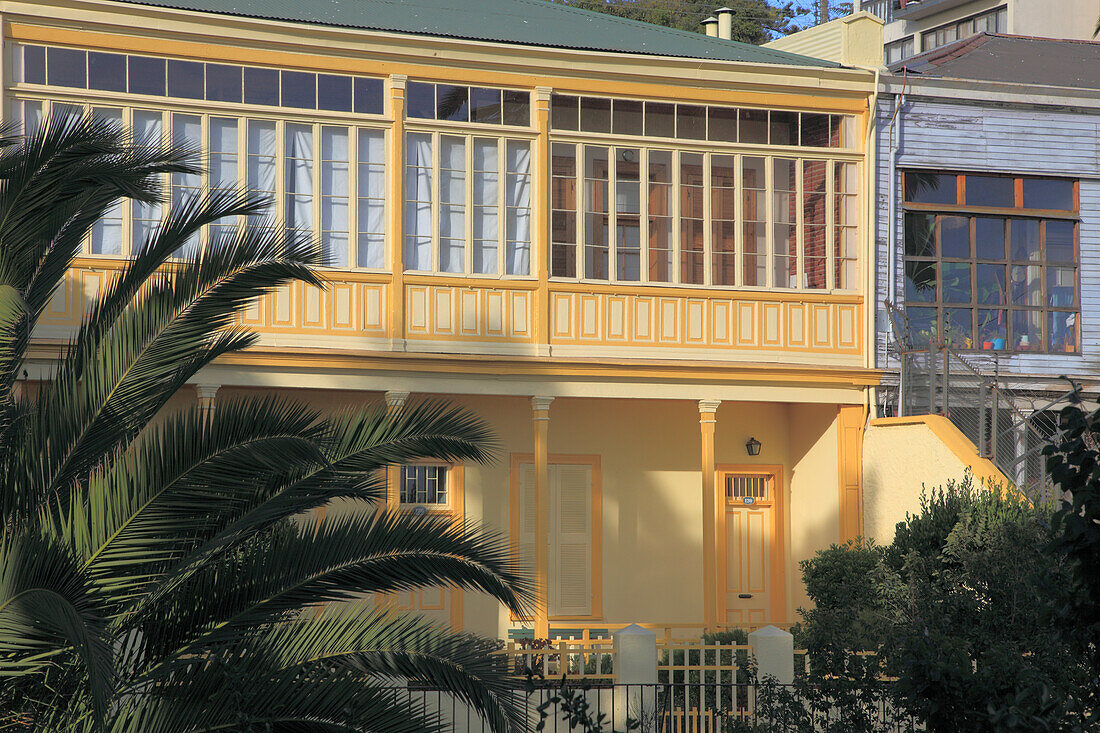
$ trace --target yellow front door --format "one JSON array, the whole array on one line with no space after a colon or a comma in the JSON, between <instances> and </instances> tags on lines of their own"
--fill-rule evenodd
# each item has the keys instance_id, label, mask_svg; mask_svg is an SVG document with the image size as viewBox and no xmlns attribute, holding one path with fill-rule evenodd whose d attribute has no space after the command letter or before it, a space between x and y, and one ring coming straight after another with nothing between
<instances>
[{"instance_id":1,"label":"yellow front door","mask_svg":"<svg viewBox=\"0 0 1100 733\"><path fill-rule=\"evenodd\" d=\"M774 476L763 474L726 473L722 476L725 492L725 509L726 569L724 576L726 624L761 624L772 620L771 597L771 567L774 538Z\"/></svg>"}]
</instances>

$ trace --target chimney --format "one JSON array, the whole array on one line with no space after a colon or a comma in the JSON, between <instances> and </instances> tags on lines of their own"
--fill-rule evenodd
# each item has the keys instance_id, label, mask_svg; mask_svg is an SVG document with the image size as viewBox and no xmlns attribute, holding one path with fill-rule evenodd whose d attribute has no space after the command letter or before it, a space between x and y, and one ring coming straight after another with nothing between
<instances>
[{"instance_id":1,"label":"chimney","mask_svg":"<svg viewBox=\"0 0 1100 733\"><path fill-rule=\"evenodd\" d=\"M719 8L715 13L718 21L718 37L728 40L732 40L732 17L733 11L727 7Z\"/></svg>"},{"instance_id":2,"label":"chimney","mask_svg":"<svg viewBox=\"0 0 1100 733\"><path fill-rule=\"evenodd\" d=\"M712 16L700 22L704 27L706 35L710 37L718 37L718 25L719 21L716 17Z\"/></svg>"}]
</instances>

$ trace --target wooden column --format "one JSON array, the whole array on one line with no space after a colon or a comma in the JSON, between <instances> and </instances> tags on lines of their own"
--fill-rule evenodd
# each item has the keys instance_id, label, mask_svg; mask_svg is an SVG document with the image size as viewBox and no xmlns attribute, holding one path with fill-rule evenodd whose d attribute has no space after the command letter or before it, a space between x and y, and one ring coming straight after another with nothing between
<instances>
[{"instance_id":1,"label":"wooden column","mask_svg":"<svg viewBox=\"0 0 1100 733\"><path fill-rule=\"evenodd\" d=\"M404 269L404 162L405 136L404 131L405 99L407 79L406 75L394 74L389 78L390 100L390 113L393 119L387 157L389 173L388 216L388 227L389 265L391 273L391 281L388 298L388 320L389 339L393 349L405 351L405 298L403 277Z\"/></svg>"},{"instance_id":2,"label":"wooden column","mask_svg":"<svg viewBox=\"0 0 1100 733\"><path fill-rule=\"evenodd\" d=\"M709 630L715 629L719 623L718 614L717 540L718 504L716 498L715 475L715 444L716 410L720 404L720 400L700 400L698 404L701 436L701 488L703 532L703 585L704 625Z\"/></svg>"},{"instance_id":3,"label":"wooden column","mask_svg":"<svg viewBox=\"0 0 1100 733\"><path fill-rule=\"evenodd\" d=\"M549 138L551 89L547 87L535 87L535 124L538 135L534 144L534 195L532 243L532 268L539 281L533 309L534 340L536 348L541 355L549 355L550 331L549 277L551 236L550 226L551 196L549 187L552 159Z\"/></svg>"},{"instance_id":4,"label":"wooden column","mask_svg":"<svg viewBox=\"0 0 1100 733\"><path fill-rule=\"evenodd\" d=\"M838 459L840 516L839 539L841 543L854 539L862 534L863 513L862 500L862 442L866 411L863 405L843 405L838 407Z\"/></svg>"},{"instance_id":5,"label":"wooden column","mask_svg":"<svg viewBox=\"0 0 1100 733\"><path fill-rule=\"evenodd\" d=\"M389 508L396 509L400 503L400 480L401 466L392 465L387 468L387 504ZM392 413L396 412L403 407L410 393L406 391L386 391L384 396L387 412Z\"/></svg>"},{"instance_id":6,"label":"wooden column","mask_svg":"<svg viewBox=\"0 0 1100 733\"><path fill-rule=\"evenodd\" d=\"M549 638L548 599L549 529L549 475L548 452L549 410L553 397L532 397L534 438L535 492L536 515L535 544L537 606L535 614L535 639Z\"/></svg>"}]
</instances>

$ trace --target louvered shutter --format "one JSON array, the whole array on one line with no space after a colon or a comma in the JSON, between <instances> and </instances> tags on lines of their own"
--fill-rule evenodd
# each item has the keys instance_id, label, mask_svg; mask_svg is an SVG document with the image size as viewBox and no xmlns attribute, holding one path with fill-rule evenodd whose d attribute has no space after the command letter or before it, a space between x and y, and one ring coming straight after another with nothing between
<instances>
[{"instance_id":1,"label":"louvered shutter","mask_svg":"<svg viewBox=\"0 0 1100 733\"><path fill-rule=\"evenodd\" d=\"M550 564L550 614L566 616L591 614L592 582L591 467L576 465L555 465L550 467L551 533Z\"/></svg>"},{"instance_id":2,"label":"louvered shutter","mask_svg":"<svg viewBox=\"0 0 1100 733\"><path fill-rule=\"evenodd\" d=\"M535 568L536 562L534 541L536 532L536 513L537 509L535 500L536 480L535 468L533 464L521 464L519 468L519 535L517 539L520 559L532 573Z\"/></svg>"}]
</instances>

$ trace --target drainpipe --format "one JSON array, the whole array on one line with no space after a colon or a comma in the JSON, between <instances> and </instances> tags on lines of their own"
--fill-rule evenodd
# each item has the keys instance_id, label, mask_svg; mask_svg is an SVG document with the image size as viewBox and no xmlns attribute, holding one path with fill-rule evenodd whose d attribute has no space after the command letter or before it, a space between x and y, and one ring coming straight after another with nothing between
<instances>
[{"instance_id":1,"label":"drainpipe","mask_svg":"<svg viewBox=\"0 0 1100 733\"><path fill-rule=\"evenodd\" d=\"M719 22L717 18L712 16L700 22L704 28L705 32L708 37L718 37L718 30Z\"/></svg>"},{"instance_id":2,"label":"drainpipe","mask_svg":"<svg viewBox=\"0 0 1100 733\"><path fill-rule=\"evenodd\" d=\"M896 305L896 259L898 222L896 220L896 212L897 164L903 121L900 114L905 98L907 75L903 77L902 91L896 96L895 107L891 120L889 144L888 220L889 224L888 249L888 298L891 303Z\"/></svg>"}]
</instances>

